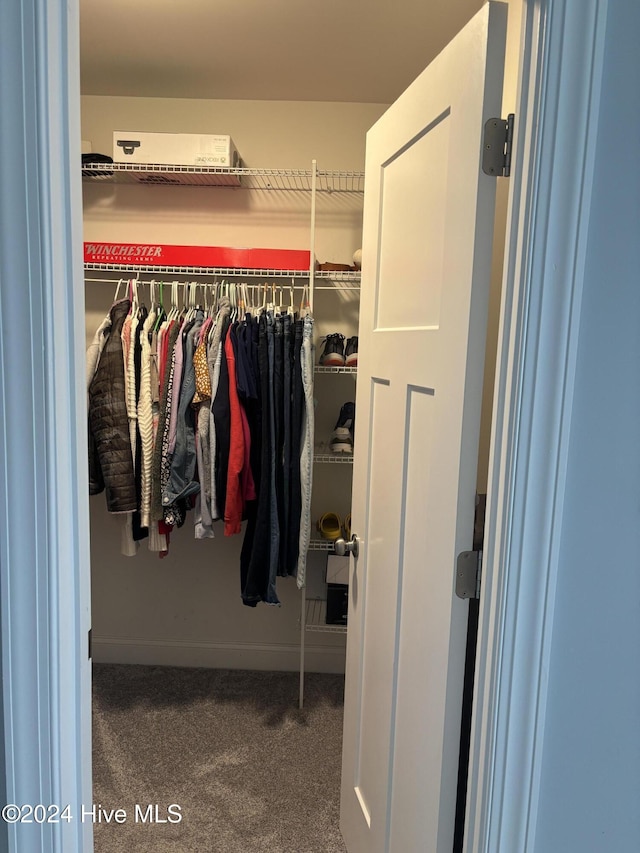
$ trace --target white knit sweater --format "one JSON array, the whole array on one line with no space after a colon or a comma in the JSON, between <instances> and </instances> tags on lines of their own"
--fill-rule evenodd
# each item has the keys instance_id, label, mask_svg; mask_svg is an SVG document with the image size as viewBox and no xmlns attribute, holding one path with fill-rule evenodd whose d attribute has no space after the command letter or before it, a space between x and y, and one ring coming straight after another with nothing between
<instances>
[{"instance_id":1,"label":"white knit sweater","mask_svg":"<svg viewBox=\"0 0 640 853\"><path fill-rule=\"evenodd\" d=\"M149 339L149 333L153 327L156 317L156 311L151 311L143 325L141 341L142 345L140 391L137 413L138 422L141 439L141 523L142 527L148 527L150 520L151 488L151 475L153 451L153 420L151 378L151 347Z\"/></svg>"}]
</instances>

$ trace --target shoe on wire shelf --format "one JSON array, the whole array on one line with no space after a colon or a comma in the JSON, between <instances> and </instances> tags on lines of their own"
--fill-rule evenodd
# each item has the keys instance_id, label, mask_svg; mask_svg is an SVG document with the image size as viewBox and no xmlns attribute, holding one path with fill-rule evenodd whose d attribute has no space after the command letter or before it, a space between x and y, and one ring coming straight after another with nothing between
<instances>
[{"instance_id":1,"label":"shoe on wire shelf","mask_svg":"<svg viewBox=\"0 0 640 853\"><path fill-rule=\"evenodd\" d=\"M345 350L345 365L348 367L356 367L358 363L358 336L354 336L347 339Z\"/></svg>"},{"instance_id":2,"label":"shoe on wire shelf","mask_svg":"<svg viewBox=\"0 0 640 853\"><path fill-rule=\"evenodd\" d=\"M341 408L340 412L331 440L330 445L332 453L342 453L353 454L353 432L355 417L355 402L347 402Z\"/></svg>"},{"instance_id":3,"label":"shoe on wire shelf","mask_svg":"<svg viewBox=\"0 0 640 853\"><path fill-rule=\"evenodd\" d=\"M322 538L326 539L330 541L335 541L342 536L342 524L339 516L335 513L331 512L326 512L316 523L316 527Z\"/></svg>"},{"instance_id":4,"label":"shoe on wire shelf","mask_svg":"<svg viewBox=\"0 0 640 853\"><path fill-rule=\"evenodd\" d=\"M343 530L344 538L347 542L351 540L351 514L349 513L345 518L343 524Z\"/></svg>"},{"instance_id":5,"label":"shoe on wire shelf","mask_svg":"<svg viewBox=\"0 0 640 853\"><path fill-rule=\"evenodd\" d=\"M324 340L324 348L319 360L319 365L338 367L345 365L344 342L344 335L338 333L334 333L327 336Z\"/></svg>"}]
</instances>

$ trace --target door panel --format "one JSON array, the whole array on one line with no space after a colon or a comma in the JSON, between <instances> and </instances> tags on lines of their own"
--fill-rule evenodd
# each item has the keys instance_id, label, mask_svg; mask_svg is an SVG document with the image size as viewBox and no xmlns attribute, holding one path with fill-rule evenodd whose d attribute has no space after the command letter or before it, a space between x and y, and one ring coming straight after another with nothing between
<instances>
[{"instance_id":1,"label":"door panel","mask_svg":"<svg viewBox=\"0 0 640 853\"><path fill-rule=\"evenodd\" d=\"M381 212L379 233L380 259L378 263L376 329L438 326L443 272L444 219L442 213L446 196L449 124L447 114L421 131L419 135L384 164L381 179ZM401 271L402 278L397 285L402 288L402 299L398 299L398 291L380 284L398 276ZM436 168L424 169L424 163L438 164ZM396 216L399 209L405 210L402 217ZM429 287L422 286L425 281L431 282Z\"/></svg>"},{"instance_id":2,"label":"door panel","mask_svg":"<svg viewBox=\"0 0 640 853\"><path fill-rule=\"evenodd\" d=\"M384 751L380 750L377 741L378 733L389 728L389 707L377 701L378 682L377 675L379 664L393 644L393 624L377 625L375 615L394 594L394 577L390 574L379 577L376 583L367 584L368 604L364 611L363 640L363 652L361 668L360 711L358 722L358 750L356 757L355 787L365 815L370 815L372 803L378 802L385 792L386 765ZM375 564L384 564L395 557L389 550L394 538L375 534L391 523L397 524L397 519L388 519L385 500L375 500L375 496L383 496L389 487L384 448L392 433L394 426L389 403L390 390L388 382L371 379L371 426L370 465L367 503L369 511L367 539Z\"/></svg>"},{"instance_id":3,"label":"door panel","mask_svg":"<svg viewBox=\"0 0 640 853\"><path fill-rule=\"evenodd\" d=\"M452 853L468 604L453 595L456 553L471 547L496 179L485 176L480 169L483 121L500 110L506 15L504 4L490 3L468 25L367 134L367 149L352 528L361 538L359 559L352 561L346 679L341 825L349 853Z\"/></svg>"}]
</instances>

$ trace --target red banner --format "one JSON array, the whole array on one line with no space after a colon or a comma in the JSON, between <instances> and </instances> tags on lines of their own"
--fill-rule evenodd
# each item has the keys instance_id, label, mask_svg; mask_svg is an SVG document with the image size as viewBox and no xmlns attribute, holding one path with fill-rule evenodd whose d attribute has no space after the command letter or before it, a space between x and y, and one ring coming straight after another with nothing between
<instances>
[{"instance_id":1,"label":"red banner","mask_svg":"<svg viewBox=\"0 0 640 853\"><path fill-rule=\"evenodd\" d=\"M186 246L155 244L84 242L84 263L119 264L125 266L170 266L183 267L265 269L284 270L309 270L311 252L302 250L221 247Z\"/></svg>"}]
</instances>

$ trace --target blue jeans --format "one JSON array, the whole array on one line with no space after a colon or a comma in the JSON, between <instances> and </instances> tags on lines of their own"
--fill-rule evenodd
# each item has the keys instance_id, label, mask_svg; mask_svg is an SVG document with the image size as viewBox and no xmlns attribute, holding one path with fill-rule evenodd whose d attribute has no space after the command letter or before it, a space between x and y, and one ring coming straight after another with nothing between
<instances>
[{"instance_id":1,"label":"blue jeans","mask_svg":"<svg viewBox=\"0 0 640 853\"><path fill-rule=\"evenodd\" d=\"M288 519L285 560L286 575L295 576L297 572L301 513L301 489L300 458L303 435L304 394L301 364L301 354L304 320L298 319L291 326L290 337L292 342L290 375L291 393L290 428L290 445L287 453L285 444L285 480L288 485L288 494L287 515Z\"/></svg>"},{"instance_id":2,"label":"blue jeans","mask_svg":"<svg viewBox=\"0 0 640 853\"><path fill-rule=\"evenodd\" d=\"M185 352L184 372L180 392L175 447L171 462L169 481L163 497L163 502L167 507L178 500L199 492L200 486L196 479L195 412L191 404L196 390L193 356L195 349L195 339L203 322L204 312L198 311L194 324L187 336Z\"/></svg>"},{"instance_id":3,"label":"blue jeans","mask_svg":"<svg viewBox=\"0 0 640 853\"><path fill-rule=\"evenodd\" d=\"M279 462L276 457L276 408L277 404L275 387L276 383L275 372L276 364L275 353L276 349L275 334L275 323L273 313L269 311L267 315L267 339L269 364L270 444L270 471L269 508L270 530L269 565L269 577L267 602L271 603L273 597L277 602L276 587L276 580L279 556L280 538L280 530L278 513L276 479L276 467Z\"/></svg>"},{"instance_id":4,"label":"blue jeans","mask_svg":"<svg viewBox=\"0 0 640 853\"><path fill-rule=\"evenodd\" d=\"M273 541L273 526L271 497L272 469L275 476L274 453L271 425L273 416L271 409L272 392L270 386L269 338L271 337L273 354L273 318L270 325L266 314L261 314L258 324L258 345L257 349L260 402L256 416L261 425L259 444L260 458L259 475L256 479L257 502L250 508L241 557L241 579L243 604L254 607L260 601L272 604L279 604L276 589L276 576L271 574L271 560Z\"/></svg>"},{"instance_id":5,"label":"blue jeans","mask_svg":"<svg viewBox=\"0 0 640 853\"><path fill-rule=\"evenodd\" d=\"M279 549L277 563L277 574L282 576L283 556L283 549L285 545L287 521L283 499L285 478L284 477L284 330L282 315L277 315L274 322L274 368L273 395L275 432L274 436L275 458L275 493L278 523L279 539Z\"/></svg>"}]
</instances>

